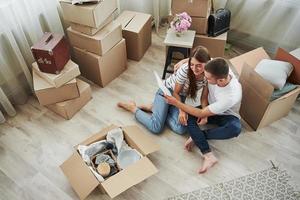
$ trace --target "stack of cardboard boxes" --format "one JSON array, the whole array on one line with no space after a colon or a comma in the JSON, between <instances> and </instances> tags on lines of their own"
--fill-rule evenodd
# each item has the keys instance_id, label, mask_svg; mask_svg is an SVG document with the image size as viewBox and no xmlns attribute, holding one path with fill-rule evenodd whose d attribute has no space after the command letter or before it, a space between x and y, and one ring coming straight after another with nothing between
<instances>
[{"instance_id":1,"label":"stack of cardboard boxes","mask_svg":"<svg viewBox=\"0 0 300 200\"><path fill-rule=\"evenodd\" d=\"M33 69L32 73L33 79L33 83L35 94L40 104L47 107L47 108L60 115L66 119L71 119L91 98L91 89L89 84L81 80L76 78L80 73L78 65L71 60L70 59L59 74L53 74L41 72L36 61L32 65Z\"/></svg>"},{"instance_id":2,"label":"stack of cardboard boxes","mask_svg":"<svg viewBox=\"0 0 300 200\"><path fill-rule=\"evenodd\" d=\"M71 45L73 48L73 55L75 60L79 65L81 73L84 77L103 87L119 76L122 72L126 70L127 62L127 57L125 39L122 38L122 30L121 25L113 20L115 12L117 8L117 0L101 1L97 3L92 3L73 5L71 0L61 0L60 2L63 12L64 19L70 22L71 26L67 30L68 37Z\"/></svg>"},{"instance_id":3,"label":"stack of cardboard boxes","mask_svg":"<svg viewBox=\"0 0 300 200\"><path fill-rule=\"evenodd\" d=\"M169 21L172 20L173 16L182 12L187 12L191 16L192 20L192 24L190 28L191 30L195 30L196 34L193 47L200 45L205 46L209 50L211 57L220 57L224 56L224 51L226 43L227 37L227 32L220 35L216 37L208 37L207 34L208 22L208 18L210 14L211 8L211 0L172 0L171 7L171 11L172 15L170 16Z\"/></svg>"}]
</instances>

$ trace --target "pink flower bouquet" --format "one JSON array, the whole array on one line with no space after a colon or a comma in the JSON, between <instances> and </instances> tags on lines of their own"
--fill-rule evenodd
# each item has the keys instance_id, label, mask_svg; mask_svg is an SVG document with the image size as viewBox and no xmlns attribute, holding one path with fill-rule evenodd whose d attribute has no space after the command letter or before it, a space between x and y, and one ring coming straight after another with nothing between
<instances>
[{"instance_id":1,"label":"pink flower bouquet","mask_svg":"<svg viewBox=\"0 0 300 200\"><path fill-rule=\"evenodd\" d=\"M182 33L188 29L191 25L192 20L190 16L185 12L182 13L178 14L176 14L176 15L170 24L172 29L173 29L178 33Z\"/></svg>"}]
</instances>

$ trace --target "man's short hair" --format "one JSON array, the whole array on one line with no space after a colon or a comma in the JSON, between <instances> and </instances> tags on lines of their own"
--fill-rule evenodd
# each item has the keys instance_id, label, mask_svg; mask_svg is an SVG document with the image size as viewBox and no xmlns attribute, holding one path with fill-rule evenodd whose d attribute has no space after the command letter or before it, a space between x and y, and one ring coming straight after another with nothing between
<instances>
[{"instance_id":1,"label":"man's short hair","mask_svg":"<svg viewBox=\"0 0 300 200\"><path fill-rule=\"evenodd\" d=\"M208 62L205 66L205 71L209 72L211 74L217 79L227 78L227 77L229 73L229 66L225 59L221 58L216 58Z\"/></svg>"}]
</instances>

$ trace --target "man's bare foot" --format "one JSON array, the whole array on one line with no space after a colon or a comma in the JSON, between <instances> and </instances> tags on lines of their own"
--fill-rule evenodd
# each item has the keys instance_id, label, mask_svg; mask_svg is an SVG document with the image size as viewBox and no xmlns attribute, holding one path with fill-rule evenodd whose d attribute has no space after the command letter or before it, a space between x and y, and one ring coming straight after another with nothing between
<instances>
[{"instance_id":1,"label":"man's bare foot","mask_svg":"<svg viewBox=\"0 0 300 200\"><path fill-rule=\"evenodd\" d=\"M194 146L194 143L191 137L189 137L187 141L186 141L184 146L187 151L191 151Z\"/></svg>"},{"instance_id":2,"label":"man's bare foot","mask_svg":"<svg viewBox=\"0 0 300 200\"><path fill-rule=\"evenodd\" d=\"M200 174L204 173L210 168L214 166L218 161L216 157L214 156L212 152L211 152L204 154L204 161L202 166L199 170L198 173Z\"/></svg>"},{"instance_id":3,"label":"man's bare foot","mask_svg":"<svg viewBox=\"0 0 300 200\"><path fill-rule=\"evenodd\" d=\"M117 106L124 109L130 112L135 113L137 109L136 103L133 101L129 101L128 103L120 102L116 105L119 105Z\"/></svg>"},{"instance_id":4,"label":"man's bare foot","mask_svg":"<svg viewBox=\"0 0 300 200\"><path fill-rule=\"evenodd\" d=\"M152 112L152 110L153 104L147 104L149 105L144 104L137 107L141 108L140 109L146 112Z\"/></svg>"}]
</instances>

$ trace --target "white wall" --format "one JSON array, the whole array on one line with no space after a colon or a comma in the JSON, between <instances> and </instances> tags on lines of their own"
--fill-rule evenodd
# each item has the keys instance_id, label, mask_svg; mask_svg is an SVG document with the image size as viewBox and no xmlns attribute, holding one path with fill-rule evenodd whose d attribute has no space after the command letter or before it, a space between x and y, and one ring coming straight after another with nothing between
<instances>
[{"instance_id":1,"label":"white wall","mask_svg":"<svg viewBox=\"0 0 300 200\"><path fill-rule=\"evenodd\" d=\"M227 7L231 10L232 14L231 27L233 31L231 33L229 39L233 42L242 43L248 46L256 47L263 46L270 52L274 53L279 46L284 48L290 50L300 47L300 0L228 0Z\"/></svg>"},{"instance_id":2,"label":"white wall","mask_svg":"<svg viewBox=\"0 0 300 200\"><path fill-rule=\"evenodd\" d=\"M120 4L121 11L126 10L136 11L146 13L153 15L153 1L151 0L119 0Z\"/></svg>"},{"instance_id":3,"label":"white wall","mask_svg":"<svg viewBox=\"0 0 300 200\"><path fill-rule=\"evenodd\" d=\"M300 47L300 0L214 0L215 4L215 9L225 7L231 10L232 15L231 22L231 26L232 30L229 35L229 41L232 43L240 44L255 48L259 46L264 46L267 51L274 53L279 46L284 48L290 50ZM157 22L163 17L168 15L170 11L171 0L120 0L121 11L125 9L148 13L154 16Z\"/></svg>"}]
</instances>

